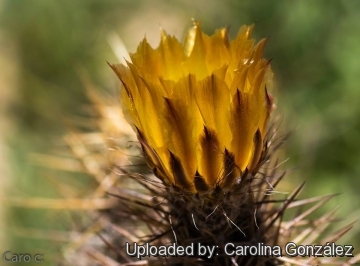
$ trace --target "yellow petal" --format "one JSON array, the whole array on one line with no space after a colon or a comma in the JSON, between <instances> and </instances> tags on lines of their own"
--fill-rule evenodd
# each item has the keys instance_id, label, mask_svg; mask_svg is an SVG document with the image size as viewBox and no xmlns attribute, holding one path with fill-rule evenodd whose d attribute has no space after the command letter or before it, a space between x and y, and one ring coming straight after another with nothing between
<instances>
[{"instance_id":1,"label":"yellow petal","mask_svg":"<svg viewBox=\"0 0 360 266\"><path fill-rule=\"evenodd\" d=\"M177 100L165 99L166 105L165 114L165 122L164 126L168 129L167 136L169 151L174 155L170 158L180 170L180 167L178 167L177 160L180 160L181 164L181 169L183 169L185 175L188 183L192 183L195 176L196 168L196 140L193 136L194 126L194 122L191 118L191 115L186 110L187 105L181 100ZM180 178L181 180L184 178Z\"/></svg>"},{"instance_id":2,"label":"yellow petal","mask_svg":"<svg viewBox=\"0 0 360 266\"><path fill-rule=\"evenodd\" d=\"M206 54L206 59L208 74L213 73L213 71L225 65L227 65L230 59L230 55L228 49L226 45L226 40L224 40L224 34L221 30L217 30L214 35L209 38L206 39L207 43L206 44L207 49Z\"/></svg>"},{"instance_id":3,"label":"yellow petal","mask_svg":"<svg viewBox=\"0 0 360 266\"><path fill-rule=\"evenodd\" d=\"M196 74L197 79L201 79L207 76L208 74L207 64L206 57L207 50L206 46L206 42L209 37L210 36L205 35L202 31L199 23L196 23L194 26L195 33L194 42L191 52L188 58L184 63L183 67L187 73Z\"/></svg>"},{"instance_id":4,"label":"yellow petal","mask_svg":"<svg viewBox=\"0 0 360 266\"><path fill-rule=\"evenodd\" d=\"M235 158L235 162L238 167L243 171L245 170L250 160L252 155L253 145L253 137L257 129L259 119L259 115L256 110L257 109L256 100L251 94L245 93L241 93L238 89L233 98L231 110L230 125L232 132L232 138L231 147L230 151L234 154Z\"/></svg>"},{"instance_id":5,"label":"yellow petal","mask_svg":"<svg viewBox=\"0 0 360 266\"><path fill-rule=\"evenodd\" d=\"M161 59L159 51L153 49L148 43L145 37L138 47L136 53L134 53L130 54L130 57L134 66L141 72L146 72L154 76L159 76L162 74L162 70Z\"/></svg>"},{"instance_id":6,"label":"yellow petal","mask_svg":"<svg viewBox=\"0 0 360 266\"><path fill-rule=\"evenodd\" d=\"M207 129L208 128L204 127L204 131L200 137L199 146L199 156L198 165L199 173L203 177L205 181L210 187L214 187L217 182L221 176L223 168L223 155L218 138L217 137L215 131Z\"/></svg>"},{"instance_id":7,"label":"yellow petal","mask_svg":"<svg viewBox=\"0 0 360 266\"><path fill-rule=\"evenodd\" d=\"M185 58L182 45L180 43L175 37L168 35L165 31L161 30L161 42L158 50L161 56L162 68L162 72L161 74L164 79L168 79L177 81L183 76L183 72L181 67L180 67Z\"/></svg>"},{"instance_id":8,"label":"yellow petal","mask_svg":"<svg viewBox=\"0 0 360 266\"><path fill-rule=\"evenodd\" d=\"M223 149L230 144L230 140L229 136L230 130L228 119L230 107L230 92L224 80L220 79L217 75L213 74L198 83L195 93L195 100L202 117L204 125L211 130L215 130L222 146L218 148Z\"/></svg>"}]
</instances>

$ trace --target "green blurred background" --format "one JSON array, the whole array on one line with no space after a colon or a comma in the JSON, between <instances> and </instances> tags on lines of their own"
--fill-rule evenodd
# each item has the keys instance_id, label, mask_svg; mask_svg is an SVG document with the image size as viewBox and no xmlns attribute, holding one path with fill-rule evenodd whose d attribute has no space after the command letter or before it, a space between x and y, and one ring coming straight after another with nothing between
<instances>
[{"instance_id":1,"label":"green blurred background","mask_svg":"<svg viewBox=\"0 0 360 266\"><path fill-rule=\"evenodd\" d=\"M77 70L80 66L88 72L92 80L107 92L116 95L119 83L106 62L118 63L117 58L108 42L114 31L120 36L128 49L134 52L137 44L145 35L151 44L156 46L159 41L158 29L160 25L168 32L182 38L193 17L202 22L203 28L209 34L219 27L230 26L230 32L233 37L241 25L257 23L253 35L257 40L270 35L265 54L267 59L273 58L272 65L276 80L274 93L278 108L277 113L283 115L282 132L295 131L283 148L281 159L289 158L282 169L293 169L286 178L291 189L306 179L307 184L301 198L341 192L342 194L331 201L323 211L340 205L339 216L349 223L360 216L359 202L360 170L360 1L349 0L339 1L320 0L316 1L287 0L267 1L250 1L160 0L156 1L106 0L70 1L40 0L33 1L17 0L1 0L0 6L0 151L1 186L7 195L18 196L55 197L50 183L43 180L48 170L29 164L28 154L35 152L46 153L54 148L54 139L59 138L65 131L63 118L79 115L87 101ZM32 209L14 208L1 211L8 214L7 218L2 217L2 227L0 254L4 250L29 253L35 251L47 254L58 253L61 242L22 237L17 231L18 227L65 229L58 221L66 214ZM355 245L355 252L359 252L360 227L358 223L342 242ZM49 258L43 265L56 265Z\"/></svg>"}]
</instances>

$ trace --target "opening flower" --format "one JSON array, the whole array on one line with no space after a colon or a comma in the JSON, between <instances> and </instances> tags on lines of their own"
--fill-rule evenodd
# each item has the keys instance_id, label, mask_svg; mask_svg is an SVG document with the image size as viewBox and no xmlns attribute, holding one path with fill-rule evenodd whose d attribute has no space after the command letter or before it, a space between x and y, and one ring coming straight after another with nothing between
<instances>
[{"instance_id":1,"label":"opening flower","mask_svg":"<svg viewBox=\"0 0 360 266\"><path fill-rule=\"evenodd\" d=\"M130 55L132 63L127 61L127 65L111 65L123 84L122 99L126 115L136 130L148 164L156 175L166 183L190 192L204 192L211 191L218 187L225 189L235 183L244 182L246 173L256 171L266 148L264 144L264 137L272 106L272 100L266 89L273 82L269 61L263 58L263 50L267 39L262 40L255 45L255 41L249 37L254 26L242 26L235 39L230 41L228 35L226 27L216 31L214 35L209 36L202 32L200 24L196 22L187 34L183 45L174 37L161 30L161 41L158 48L153 49L145 39L139 45L136 52Z\"/></svg>"}]
</instances>

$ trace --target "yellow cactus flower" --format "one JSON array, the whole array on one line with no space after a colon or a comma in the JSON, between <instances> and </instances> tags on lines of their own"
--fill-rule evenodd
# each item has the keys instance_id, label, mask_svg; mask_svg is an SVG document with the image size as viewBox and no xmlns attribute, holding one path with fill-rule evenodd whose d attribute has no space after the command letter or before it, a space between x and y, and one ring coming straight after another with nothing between
<instances>
[{"instance_id":1,"label":"yellow cactus flower","mask_svg":"<svg viewBox=\"0 0 360 266\"><path fill-rule=\"evenodd\" d=\"M186 36L184 45L161 29L161 41L158 48L153 49L145 39L139 45L136 52L130 55L132 63L127 61L127 65L111 65L123 84L122 99L126 115L136 130L148 164L156 175L165 183L192 193L211 191L217 187L225 189L240 181L244 173L255 172L264 151L264 138L268 121L272 106L272 100L265 87L271 86L272 74L268 60L263 58L263 50L267 39L262 40L255 45L255 41L249 37L254 26L241 26L236 38L230 41L226 27L216 31L214 35L209 36L202 32L200 25L196 21Z\"/></svg>"}]
</instances>

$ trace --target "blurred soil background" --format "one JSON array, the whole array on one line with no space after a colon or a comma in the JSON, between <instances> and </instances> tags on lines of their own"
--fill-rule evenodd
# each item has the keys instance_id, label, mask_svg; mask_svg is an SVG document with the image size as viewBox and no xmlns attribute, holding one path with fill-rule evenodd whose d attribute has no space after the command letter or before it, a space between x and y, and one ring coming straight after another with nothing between
<instances>
[{"instance_id":1,"label":"blurred soil background","mask_svg":"<svg viewBox=\"0 0 360 266\"><path fill-rule=\"evenodd\" d=\"M36 153L50 154L56 150L56 144L67 130L64 123L65 118L81 117L88 102L84 88L80 81L78 68L85 69L102 94L116 98L119 82L106 62L117 63L117 58L111 47L115 36L120 36L129 51L135 51L137 45L145 35L154 48L159 42L159 26L181 39L192 24L191 17L201 21L205 32L212 34L215 29L230 25L230 35L234 36L241 25L257 23L252 36L258 39L270 36L264 57L272 60L272 67L275 74L275 85L272 91L277 101L277 114L282 115L281 132L295 131L282 149L280 160L288 159L282 169L291 169L282 190L290 191L303 181L307 182L301 198L337 193L342 193L327 204L323 211L340 205L339 216L348 223L360 217L360 136L360 1L346 0L340 1L303 1L299 0L253 1L158 0L154 1L111 0L66 1L44 0L31 1L21 0L0 0L0 129L0 197L60 197L56 187L56 180L77 179L85 191L90 181L80 174L61 173L37 166L29 160L30 155ZM54 236L40 235L42 229L64 231L69 218L65 211L21 208L23 207L0 204L0 254L7 250L17 253L42 253L45 257L44 265L54 265L54 260L66 239L54 240ZM341 242L355 245L355 253L359 251L360 227L359 223ZM22 231L30 227L33 231ZM341 221L336 228L345 223Z\"/></svg>"}]
</instances>

